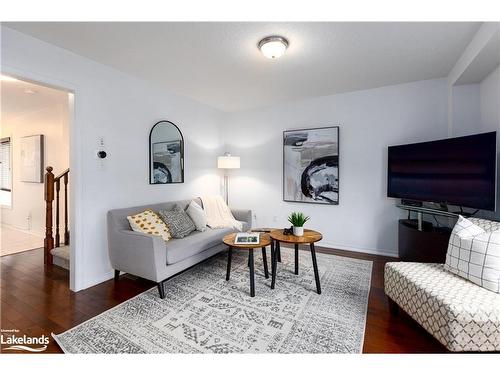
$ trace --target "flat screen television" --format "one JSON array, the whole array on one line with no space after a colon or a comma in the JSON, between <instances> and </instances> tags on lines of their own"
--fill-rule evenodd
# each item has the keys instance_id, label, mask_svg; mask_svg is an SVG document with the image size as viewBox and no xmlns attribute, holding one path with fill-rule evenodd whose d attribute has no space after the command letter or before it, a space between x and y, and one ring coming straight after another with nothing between
<instances>
[{"instance_id":1,"label":"flat screen television","mask_svg":"<svg viewBox=\"0 0 500 375\"><path fill-rule=\"evenodd\" d=\"M489 132L480 134L421 143L393 146L388 147L388 175L387 196L391 197L417 201L441 203L478 209L495 210L496 206L496 132Z\"/></svg>"}]
</instances>

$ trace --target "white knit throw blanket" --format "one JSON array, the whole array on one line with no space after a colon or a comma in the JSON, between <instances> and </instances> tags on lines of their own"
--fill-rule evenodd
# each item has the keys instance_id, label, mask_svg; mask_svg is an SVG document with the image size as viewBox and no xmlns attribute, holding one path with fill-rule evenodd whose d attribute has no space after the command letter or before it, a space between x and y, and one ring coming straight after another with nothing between
<instances>
[{"instance_id":1,"label":"white knit throw blanket","mask_svg":"<svg viewBox=\"0 0 500 375\"><path fill-rule=\"evenodd\" d=\"M203 208L206 214L207 220L207 224L210 228L214 229L219 228L226 228L228 227L233 228L239 231L242 231L242 223L236 220L233 215L231 211L221 196L214 195L216 196L202 196L201 199L203 204Z\"/></svg>"}]
</instances>

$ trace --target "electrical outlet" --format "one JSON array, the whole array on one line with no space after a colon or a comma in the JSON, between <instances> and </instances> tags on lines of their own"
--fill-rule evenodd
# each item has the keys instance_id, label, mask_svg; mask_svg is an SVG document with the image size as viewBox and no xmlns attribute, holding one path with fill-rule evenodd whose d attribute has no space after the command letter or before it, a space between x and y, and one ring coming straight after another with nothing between
<instances>
[{"instance_id":1,"label":"electrical outlet","mask_svg":"<svg viewBox=\"0 0 500 375\"><path fill-rule=\"evenodd\" d=\"M27 230L31 230L32 226L32 216L31 212L28 212L28 214L26 218L27 222Z\"/></svg>"}]
</instances>

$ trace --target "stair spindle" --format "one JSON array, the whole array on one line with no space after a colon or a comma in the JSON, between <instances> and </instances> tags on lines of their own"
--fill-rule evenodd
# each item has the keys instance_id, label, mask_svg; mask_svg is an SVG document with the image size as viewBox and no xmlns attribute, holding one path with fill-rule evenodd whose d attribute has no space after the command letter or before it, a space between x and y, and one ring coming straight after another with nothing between
<instances>
[{"instance_id":1,"label":"stair spindle","mask_svg":"<svg viewBox=\"0 0 500 375\"><path fill-rule=\"evenodd\" d=\"M58 178L55 182L56 202L56 207L55 216L56 220L55 231L55 247L59 247L60 245L60 193L60 181Z\"/></svg>"},{"instance_id":2,"label":"stair spindle","mask_svg":"<svg viewBox=\"0 0 500 375\"><path fill-rule=\"evenodd\" d=\"M44 197L46 204L46 229L44 241L44 263L50 265L52 264L52 255L50 252L54 247L54 240L52 232L53 216L52 203L54 199L54 175L52 172L53 168L49 166L46 169L47 173L45 175L45 192Z\"/></svg>"},{"instance_id":3,"label":"stair spindle","mask_svg":"<svg viewBox=\"0 0 500 375\"><path fill-rule=\"evenodd\" d=\"M64 209L64 242L67 247L70 243L70 233L68 227L68 186L69 172L69 168L64 175L63 183L64 181L64 204L65 202Z\"/></svg>"}]
</instances>

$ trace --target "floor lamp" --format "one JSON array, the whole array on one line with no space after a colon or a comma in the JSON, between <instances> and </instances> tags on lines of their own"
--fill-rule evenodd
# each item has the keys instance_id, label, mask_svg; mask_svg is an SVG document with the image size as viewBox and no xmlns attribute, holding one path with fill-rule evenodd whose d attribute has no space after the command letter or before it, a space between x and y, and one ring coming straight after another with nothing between
<instances>
[{"instance_id":1,"label":"floor lamp","mask_svg":"<svg viewBox=\"0 0 500 375\"><path fill-rule=\"evenodd\" d=\"M224 155L217 158L217 167L220 169L224 169L224 191L225 201L228 205L228 188L229 182L228 169L240 169L240 157L233 156L229 153L225 153Z\"/></svg>"}]
</instances>

